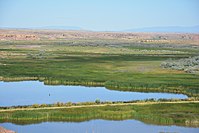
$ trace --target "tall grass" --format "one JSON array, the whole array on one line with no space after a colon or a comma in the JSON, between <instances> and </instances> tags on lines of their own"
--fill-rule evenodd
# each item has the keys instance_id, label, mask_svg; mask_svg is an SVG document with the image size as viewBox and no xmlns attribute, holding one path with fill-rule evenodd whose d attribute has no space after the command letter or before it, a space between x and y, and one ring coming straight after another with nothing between
<instances>
[{"instance_id":1,"label":"tall grass","mask_svg":"<svg viewBox=\"0 0 199 133\"><path fill-rule=\"evenodd\" d=\"M152 124L169 125L174 125L190 126L199 127L199 119L198 115L199 111L199 103L172 103L167 104L165 103L163 104L135 105L105 106L92 108L94 107L71 108L60 109L40 110L13 111L5 112L0 112L0 122L10 122L18 124L25 124L38 123L46 121L67 121L78 122L85 121L93 119L119 120L130 119L135 119L140 120L144 122Z\"/></svg>"}]
</instances>

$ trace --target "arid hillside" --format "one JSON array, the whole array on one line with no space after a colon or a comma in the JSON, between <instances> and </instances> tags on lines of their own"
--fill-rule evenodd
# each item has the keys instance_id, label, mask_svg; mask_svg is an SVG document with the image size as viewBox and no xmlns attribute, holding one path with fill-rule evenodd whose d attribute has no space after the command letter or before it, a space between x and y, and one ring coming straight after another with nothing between
<instances>
[{"instance_id":1,"label":"arid hillside","mask_svg":"<svg viewBox=\"0 0 199 133\"><path fill-rule=\"evenodd\" d=\"M180 44L194 44L199 45L199 34L181 33L143 33L123 32L102 32L82 31L76 31L56 30L27 30L1 29L0 32L0 40L66 40L87 39L92 39L101 40L99 39L106 40L118 40L132 42L151 43Z\"/></svg>"}]
</instances>

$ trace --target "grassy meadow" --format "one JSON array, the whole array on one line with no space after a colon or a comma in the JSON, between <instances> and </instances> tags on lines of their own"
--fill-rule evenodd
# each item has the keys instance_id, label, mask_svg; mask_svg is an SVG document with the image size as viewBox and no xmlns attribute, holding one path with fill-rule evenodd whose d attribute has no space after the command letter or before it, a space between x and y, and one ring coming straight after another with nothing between
<instances>
[{"instance_id":1,"label":"grassy meadow","mask_svg":"<svg viewBox=\"0 0 199 133\"><path fill-rule=\"evenodd\" d=\"M166 92L181 93L197 97L199 93L198 89L199 85L199 73L187 73L183 71L160 68L161 63L168 60L176 60L190 57L197 56L199 52L199 48L196 48L190 44L191 45L169 44L158 44L144 43L139 44L127 41L97 40L88 40L80 39L78 40L58 40L50 41L46 40L34 41L0 41L0 79L4 81L25 80L39 80L47 84L56 85L60 84L71 85L104 86L110 89L129 91L161 92Z\"/></svg>"}]
</instances>

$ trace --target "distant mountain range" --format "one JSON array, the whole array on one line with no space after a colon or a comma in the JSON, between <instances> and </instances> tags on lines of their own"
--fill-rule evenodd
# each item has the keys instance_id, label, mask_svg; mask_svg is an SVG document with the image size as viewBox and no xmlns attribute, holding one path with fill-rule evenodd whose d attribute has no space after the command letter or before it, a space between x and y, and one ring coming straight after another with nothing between
<instances>
[{"instance_id":1,"label":"distant mountain range","mask_svg":"<svg viewBox=\"0 0 199 133\"><path fill-rule=\"evenodd\" d=\"M176 26L162 27L150 27L142 28L130 29L124 31L128 32L167 32L172 33L170 32L179 33L199 33L199 25L196 26L191 27L187 27Z\"/></svg>"},{"instance_id":2,"label":"distant mountain range","mask_svg":"<svg viewBox=\"0 0 199 133\"><path fill-rule=\"evenodd\" d=\"M36 27L34 28L33 26L33 29L47 29L60 30L84 30L80 27L72 26L45 26L41 27Z\"/></svg>"},{"instance_id":3,"label":"distant mountain range","mask_svg":"<svg viewBox=\"0 0 199 133\"><path fill-rule=\"evenodd\" d=\"M113 31L116 32L158 32L179 33L199 33L199 25L191 27L172 26L164 27L152 27L140 28L130 29L119 31ZM72 26L44 26L40 27L36 27L20 28L4 27L0 27L0 29L42 29L59 30L87 30L85 29L80 27Z\"/></svg>"},{"instance_id":4,"label":"distant mountain range","mask_svg":"<svg viewBox=\"0 0 199 133\"><path fill-rule=\"evenodd\" d=\"M8 27L0 27L0 29L40 29L49 30L47 29L52 30L85 30L80 27L72 26L43 26L41 27L26 27L22 28Z\"/></svg>"}]
</instances>

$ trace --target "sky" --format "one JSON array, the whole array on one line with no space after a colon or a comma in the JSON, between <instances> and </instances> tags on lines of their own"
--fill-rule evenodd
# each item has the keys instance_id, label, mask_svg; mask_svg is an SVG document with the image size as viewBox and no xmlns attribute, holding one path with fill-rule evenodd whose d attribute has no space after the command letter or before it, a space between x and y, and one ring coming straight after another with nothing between
<instances>
[{"instance_id":1,"label":"sky","mask_svg":"<svg viewBox=\"0 0 199 133\"><path fill-rule=\"evenodd\" d=\"M114 31L130 29L148 27L173 26L194 26L199 25L199 0L0 0L0 27L29 28L35 27L52 26L74 26L89 30L102 31Z\"/></svg>"}]
</instances>

